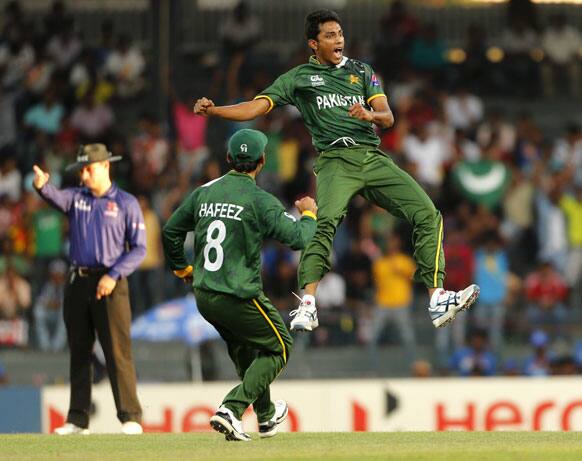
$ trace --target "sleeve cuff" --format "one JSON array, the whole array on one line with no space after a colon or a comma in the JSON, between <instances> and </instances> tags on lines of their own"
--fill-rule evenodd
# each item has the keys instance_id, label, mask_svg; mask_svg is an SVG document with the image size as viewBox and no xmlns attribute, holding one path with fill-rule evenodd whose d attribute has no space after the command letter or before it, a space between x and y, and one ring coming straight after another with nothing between
<instances>
[{"instance_id":1,"label":"sleeve cuff","mask_svg":"<svg viewBox=\"0 0 582 461\"><path fill-rule=\"evenodd\" d=\"M317 215L312 212L307 210L302 212L302 216L306 216L312 218L312 219L317 220Z\"/></svg>"},{"instance_id":2,"label":"sleeve cuff","mask_svg":"<svg viewBox=\"0 0 582 461\"><path fill-rule=\"evenodd\" d=\"M121 278L121 274L118 271L114 270L110 270L108 273L108 275L112 278L117 281Z\"/></svg>"},{"instance_id":3,"label":"sleeve cuff","mask_svg":"<svg viewBox=\"0 0 582 461\"><path fill-rule=\"evenodd\" d=\"M180 278L184 278L190 275L193 271L193 267L190 265L186 267L186 268L173 271L174 275L175 275Z\"/></svg>"},{"instance_id":4,"label":"sleeve cuff","mask_svg":"<svg viewBox=\"0 0 582 461\"><path fill-rule=\"evenodd\" d=\"M42 187L38 188L33 184L33 187L36 192L40 195L42 196L43 195L42 193L43 189L47 186L48 182L48 180Z\"/></svg>"},{"instance_id":5,"label":"sleeve cuff","mask_svg":"<svg viewBox=\"0 0 582 461\"><path fill-rule=\"evenodd\" d=\"M254 98L255 100L260 99L265 99L269 102L269 106L268 110L264 113L264 115L268 114L274 107L275 106L274 102L271 97L270 97L266 95L259 95Z\"/></svg>"},{"instance_id":6,"label":"sleeve cuff","mask_svg":"<svg viewBox=\"0 0 582 461\"><path fill-rule=\"evenodd\" d=\"M370 105L371 101L379 97L385 97L386 99L386 95L382 93L381 93L370 96L367 100L367 104Z\"/></svg>"}]
</instances>

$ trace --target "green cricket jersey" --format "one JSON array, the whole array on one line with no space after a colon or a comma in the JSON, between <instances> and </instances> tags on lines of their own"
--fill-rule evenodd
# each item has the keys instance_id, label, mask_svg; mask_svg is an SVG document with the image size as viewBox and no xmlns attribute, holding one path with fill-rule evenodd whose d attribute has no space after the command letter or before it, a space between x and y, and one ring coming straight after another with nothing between
<instances>
[{"instance_id":1,"label":"green cricket jersey","mask_svg":"<svg viewBox=\"0 0 582 461\"><path fill-rule=\"evenodd\" d=\"M180 270L189 266L184 254L184 242L188 231L194 231L194 287L233 295L243 299L248 299L258 296L262 291L261 268L261 252L263 240L269 237L276 239L296 250L304 248L314 235L316 227L315 215L306 211L299 221L287 213L279 200L257 186L254 179L246 174L232 171L227 174L196 189L171 216L163 229L164 252L172 270Z\"/></svg>"},{"instance_id":2,"label":"green cricket jersey","mask_svg":"<svg viewBox=\"0 0 582 461\"><path fill-rule=\"evenodd\" d=\"M369 109L373 99L384 95L382 87L371 66L356 60L344 57L341 63L336 66L321 65L313 55L308 63L295 67L277 78L272 85L255 97L255 99L264 98L270 102L269 112L275 106L290 104L296 106L302 115L306 126L311 134L314 146L320 152L331 147L351 147L354 143L374 146L378 146L380 141L374 130L373 124L349 116L348 111L353 104L358 103Z\"/></svg>"}]
</instances>

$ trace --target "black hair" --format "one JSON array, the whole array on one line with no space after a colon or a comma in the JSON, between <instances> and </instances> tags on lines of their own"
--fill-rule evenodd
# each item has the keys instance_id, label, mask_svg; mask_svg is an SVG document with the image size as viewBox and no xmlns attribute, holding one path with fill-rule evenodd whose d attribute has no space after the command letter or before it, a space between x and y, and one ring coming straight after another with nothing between
<instances>
[{"instance_id":1,"label":"black hair","mask_svg":"<svg viewBox=\"0 0 582 461\"><path fill-rule=\"evenodd\" d=\"M482 234L480 240L482 245L493 244L502 244L503 242L501 236L497 230L493 229L487 231Z\"/></svg>"},{"instance_id":2,"label":"black hair","mask_svg":"<svg viewBox=\"0 0 582 461\"><path fill-rule=\"evenodd\" d=\"M229 153L227 156L227 163L232 166L233 169L238 172L245 173L251 172L257 169L260 161L260 157L257 161L248 161L240 160L236 162Z\"/></svg>"},{"instance_id":3,"label":"black hair","mask_svg":"<svg viewBox=\"0 0 582 461\"><path fill-rule=\"evenodd\" d=\"M252 162L244 162L232 163L232 165L235 170L235 171L240 172L246 173L251 172L257 169L259 162L260 161L256 161Z\"/></svg>"},{"instance_id":4,"label":"black hair","mask_svg":"<svg viewBox=\"0 0 582 461\"><path fill-rule=\"evenodd\" d=\"M320 24L326 23L331 21L336 22L341 25L341 21L338 14L331 10L325 9L321 9L312 12L307 15L305 19L305 36L307 40L316 40L318 35L320 31Z\"/></svg>"}]
</instances>

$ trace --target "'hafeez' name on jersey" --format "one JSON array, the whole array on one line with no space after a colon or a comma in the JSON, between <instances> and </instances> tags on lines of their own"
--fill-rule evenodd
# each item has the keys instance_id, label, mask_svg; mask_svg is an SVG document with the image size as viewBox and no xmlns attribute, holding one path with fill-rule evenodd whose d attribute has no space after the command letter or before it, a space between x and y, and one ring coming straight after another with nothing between
<instances>
[{"instance_id":1,"label":"'hafeez' name on jersey","mask_svg":"<svg viewBox=\"0 0 582 461\"><path fill-rule=\"evenodd\" d=\"M223 218L236 220L241 221L240 214L244 211L244 207L237 205L229 203L210 203L202 202L200 206L198 213L198 217L203 218L201 217Z\"/></svg>"}]
</instances>

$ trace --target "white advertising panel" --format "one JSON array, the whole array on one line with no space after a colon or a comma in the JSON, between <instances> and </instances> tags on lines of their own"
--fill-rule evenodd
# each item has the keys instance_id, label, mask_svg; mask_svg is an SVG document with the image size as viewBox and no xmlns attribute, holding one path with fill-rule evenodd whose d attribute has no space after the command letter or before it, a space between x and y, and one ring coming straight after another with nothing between
<instances>
[{"instance_id":1,"label":"white advertising panel","mask_svg":"<svg viewBox=\"0 0 582 461\"><path fill-rule=\"evenodd\" d=\"M280 381L273 385L271 394L273 399L283 398L289 403L290 413L281 430L288 431L432 431L455 430L547 430L582 431L582 378L538 378L408 379L376 380ZM156 432L185 432L210 430L208 420L234 383L184 384L142 384L137 387L143 410L144 430ZM116 418L116 412L109 384L102 384L93 388L95 411L91 418L91 432L119 432L121 427ZM50 386L42 389L43 432L51 432L65 421L70 389L65 386ZM244 418L245 430L256 431L256 419L249 409Z\"/></svg>"}]
</instances>

